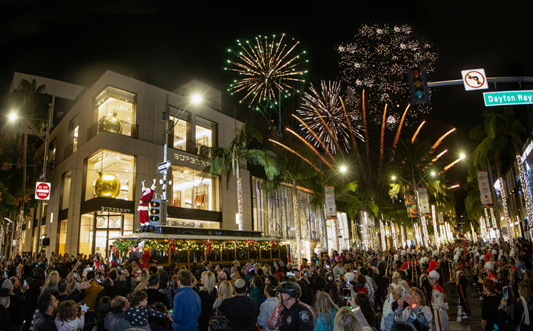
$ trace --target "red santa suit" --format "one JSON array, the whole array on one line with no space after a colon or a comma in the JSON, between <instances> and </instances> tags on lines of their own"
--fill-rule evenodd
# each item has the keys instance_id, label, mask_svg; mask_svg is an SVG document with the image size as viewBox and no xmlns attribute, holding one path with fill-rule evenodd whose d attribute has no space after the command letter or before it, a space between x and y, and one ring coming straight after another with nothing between
<instances>
[{"instance_id":1,"label":"red santa suit","mask_svg":"<svg viewBox=\"0 0 533 331\"><path fill-rule=\"evenodd\" d=\"M141 226L147 226L150 224L149 219L149 204L152 198L155 188L155 179L152 187L148 188L144 187L143 183L142 195L140 199L138 210L139 212L139 219Z\"/></svg>"}]
</instances>

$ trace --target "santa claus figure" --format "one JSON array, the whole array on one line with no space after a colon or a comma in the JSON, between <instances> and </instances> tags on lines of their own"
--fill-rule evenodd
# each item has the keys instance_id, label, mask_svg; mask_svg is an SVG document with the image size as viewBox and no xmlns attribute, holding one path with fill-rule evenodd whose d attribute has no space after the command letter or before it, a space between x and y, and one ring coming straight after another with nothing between
<instances>
[{"instance_id":1,"label":"santa claus figure","mask_svg":"<svg viewBox=\"0 0 533 331\"><path fill-rule=\"evenodd\" d=\"M149 205L153 195L155 188L156 179L153 179L153 184L150 188L144 187L144 180L142 183L142 196L141 196L138 209L139 213L139 219L141 227L146 227L150 225L149 218Z\"/></svg>"}]
</instances>

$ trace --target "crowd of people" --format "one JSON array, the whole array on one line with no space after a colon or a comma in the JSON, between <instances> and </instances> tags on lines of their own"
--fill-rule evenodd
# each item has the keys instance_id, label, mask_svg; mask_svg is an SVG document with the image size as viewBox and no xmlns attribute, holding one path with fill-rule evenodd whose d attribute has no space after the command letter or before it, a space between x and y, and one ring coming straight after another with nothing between
<instances>
[{"instance_id":1,"label":"crowd of people","mask_svg":"<svg viewBox=\"0 0 533 331\"><path fill-rule=\"evenodd\" d=\"M201 331L310 330L360 331L380 330L405 331L448 331L450 311L444 291L445 286L455 286L460 302L458 313L463 319L473 318L470 304L481 304L482 331L501 330L530 330L533 307L533 271L531 267L532 245L523 239L510 245L502 241L495 243L458 242L440 247L421 248L415 247L376 251L347 250L339 252L313 254L296 264L280 260L267 263L235 261L229 265L215 264L209 261L196 261L189 270L183 266L160 266L156 263L124 257L119 263L109 262L100 256L68 255L47 257L44 252L35 256L5 260L0 264L2 280L0 291L0 331L22 331L77 330L100 331L149 330ZM468 302L467 289L470 278L479 294L479 302Z\"/></svg>"}]
</instances>

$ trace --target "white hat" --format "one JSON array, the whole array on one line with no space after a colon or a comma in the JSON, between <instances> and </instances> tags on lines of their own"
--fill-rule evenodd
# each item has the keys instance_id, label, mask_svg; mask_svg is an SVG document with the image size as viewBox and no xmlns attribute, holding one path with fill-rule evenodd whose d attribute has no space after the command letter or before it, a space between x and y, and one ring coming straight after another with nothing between
<instances>
[{"instance_id":1,"label":"white hat","mask_svg":"<svg viewBox=\"0 0 533 331\"><path fill-rule=\"evenodd\" d=\"M349 272L345 274L345 279L346 277L347 282L350 282L354 280L355 278L355 274L354 276L353 272Z\"/></svg>"},{"instance_id":2,"label":"white hat","mask_svg":"<svg viewBox=\"0 0 533 331\"><path fill-rule=\"evenodd\" d=\"M439 256L439 252L438 251L434 251L432 255L435 257L438 257Z\"/></svg>"},{"instance_id":3,"label":"white hat","mask_svg":"<svg viewBox=\"0 0 533 331\"><path fill-rule=\"evenodd\" d=\"M494 266L492 262L489 261L485 263L484 267L488 269L489 270L493 271L494 270Z\"/></svg>"},{"instance_id":4,"label":"white hat","mask_svg":"<svg viewBox=\"0 0 533 331\"><path fill-rule=\"evenodd\" d=\"M437 280L440 278L440 274L437 271L433 270L429 273L429 277L433 278Z\"/></svg>"}]
</instances>

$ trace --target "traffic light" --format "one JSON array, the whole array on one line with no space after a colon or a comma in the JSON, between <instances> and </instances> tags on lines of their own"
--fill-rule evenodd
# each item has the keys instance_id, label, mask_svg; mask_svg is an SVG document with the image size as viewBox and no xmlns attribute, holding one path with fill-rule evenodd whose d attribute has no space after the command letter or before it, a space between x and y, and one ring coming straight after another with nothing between
<instances>
[{"instance_id":1,"label":"traffic light","mask_svg":"<svg viewBox=\"0 0 533 331\"><path fill-rule=\"evenodd\" d=\"M149 214L149 218L150 222L160 222L161 210L161 200L159 199L152 199L150 203Z\"/></svg>"},{"instance_id":2,"label":"traffic light","mask_svg":"<svg viewBox=\"0 0 533 331\"><path fill-rule=\"evenodd\" d=\"M422 67L413 67L411 68L407 68L407 73L410 91L411 103L413 105L417 105L431 102L430 101L426 75Z\"/></svg>"}]
</instances>

